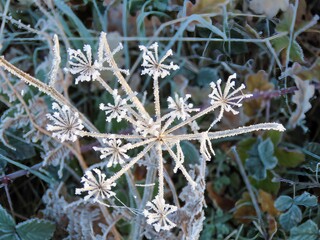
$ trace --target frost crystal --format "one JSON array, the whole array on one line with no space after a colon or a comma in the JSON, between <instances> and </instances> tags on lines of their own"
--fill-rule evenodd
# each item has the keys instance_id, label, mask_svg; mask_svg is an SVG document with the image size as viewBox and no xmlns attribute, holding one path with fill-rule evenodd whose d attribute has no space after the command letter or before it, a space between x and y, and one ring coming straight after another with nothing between
<instances>
[{"instance_id":1,"label":"frost crystal","mask_svg":"<svg viewBox=\"0 0 320 240\"><path fill-rule=\"evenodd\" d=\"M96 151L100 151L101 153L100 158L102 159L106 158L110 156L107 166L108 167L119 164L121 165L125 163L125 160L129 159L129 157L126 153L128 149L128 147L132 144L127 144L123 146L121 146L122 142L119 138L118 140L113 139L109 141L107 139L103 139L103 142L108 146L106 147L101 147L103 148L98 147L94 147L92 148Z\"/></svg>"},{"instance_id":2,"label":"frost crystal","mask_svg":"<svg viewBox=\"0 0 320 240\"><path fill-rule=\"evenodd\" d=\"M46 115L48 119L50 119L53 123L52 125L50 124L47 125L47 130L52 132L53 137L60 139L62 143L63 142L67 140L74 141L72 142L76 141L78 133L85 127L82 125L82 121L83 120L79 119L79 115L76 111L75 113L71 111L71 110L68 106L64 105L63 104L62 109L57 103L53 103L52 105L52 109L57 110L59 111L53 113L53 115L49 114Z\"/></svg>"},{"instance_id":3,"label":"frost crystal","mask_svg":"<svg viewBox=\"0 0 320 240\"><path fill-rule=\"evenodd\" d=\"M154 226L155 230L158 232L161 230L169 230L177 225L168 219L168 215L177 211L177 207L173 205L165 204L165 200L158 195L157 195L153 201L149 202L145 205L150 208L143 211L144 216L147 218L147 223Z\"/></svg>"},{"instance_id":4,"label":"frost crystal","mask_svg":"<svg viewBox=\"0 0 320 240\"><path fill-rule=\"evenodd\" d=\"M100 70L102 66L98 61L95 61L92 65L92 59L91 46L89 45L84 45L83 49L86 53L86 57L81 51L81 50L68 49L69 59L70 57L69 65L70 63L70 68L66 68L66 71L68 71L72 74L79 74L79 75L75 80L75 84L78 84L79 81L83 82L86 81L96 80L100 75L99 69ZM71 60L76 60L74 61Z\"/></svg>"},{"instance_id":5,"label":"frost crystal","mask_svg":"<svg viewBox=\"0 0 320 240\"><path fill-rule=\"evenodd\" d=\"M168 70L176 70L180 68L178 66L173 64L173 62L170 62L170 65L167 65L163 64L164 60L166 59L173 54L172 50L168 50L164 56L159 61L158 52L158 43L156 42L149 47L150 50L151 48L154 52L154 55L151 50L150 52L147 47L139 45L140 50L143 51L143 62L141 66L146 68L142 71L141 75L147 74L156 78L160 77L163 78L171 74Z\"/></svg>"},{"instance_id":6,"label":"frost crystal","mask_svg":"<svg viewBox=\"0 0 320 240\"><path fill-rule=\"evenodd\" d=\"M90 200L88 199L93 198L93 201L96 202L104 199L109 198L115 195L115 193L111 191L111 187L115 187L116 183L111 183L110 181L106 180L106 175L102 173L99 169L96 168L92 170L96 173L97 177L98 178L95 177L91 171L87 171L84 176L84 177L81 178L81 182L85 184L84 185L83 188L77 188L75 192L78 195L82 193L83 192L88 192L86 196L84 198L85 201Z\"/></svg>"},{"instance_id":7,"label":"frost crystal","mask_svg":"<svg viewBox=\"0 0 320 240\"><path fill-rule=\"evenodd\" d=\"M106 118L107 122L111 122L112 119L116 118L117 120L117 122L119 122L126 116L127 110L127 100L125 99L121 99L121 98L118 94L118 90L116 89L114 90L113 91L114 105L113 105L110 103L107 104L107 106L102 103L99 106L100 109L104 111L107 117Z\"/></svg>"}]
</instances>

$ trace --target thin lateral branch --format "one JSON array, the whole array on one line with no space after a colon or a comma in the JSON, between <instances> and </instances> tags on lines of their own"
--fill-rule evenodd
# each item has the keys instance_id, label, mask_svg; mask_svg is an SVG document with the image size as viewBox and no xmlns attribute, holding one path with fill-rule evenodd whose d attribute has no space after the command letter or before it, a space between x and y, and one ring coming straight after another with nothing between
<instances>
[{"instance_id":1,"label":"thin lateral branch","mask_svg":"<svg viewBox=\"0 0 320 240\"><path fill-rule=\"evenodd\" d=\"M234 136L261 130L268 130L285 131L285 129L282 124L276 123L259 123L261 124L249 125L251 126L240 127L236 129L224 130L223 131L211 132L208 133L208 137L210 140ZM166 139L171 140L179 139L180 141L185 140L199 140L203 137L201 133L197 133L195 134L186 134L175 136L174 135L170 136L166 136Z\"/></svg>"},{"instance_id":2,"label":"thin lateral branch","mask_svg":"<svg viewBox=\"0 0 320 240\"><path fill-rule=\"evenodd\" d=\"M161 125L160 118L161 120L161 111L160 100L159 85L158 76L154 76L153 80L154 80L153 86L154 90L154 97L155 109L157 118L158 119L156 120L160 122Z\"/></svg>"},{"instance_id":3,"label":"thin lateral branch","mask_svg":"<svg viewBox=\"0 0 320 240\"><path fill-rule=\"evenodd\" d=\"M101 33L103 34L101 37L105 38L105 45L104 43L105 50L108 56L110 56L109 60L108 61L111 66L111 67L115 69L114 73L116 76L124 91L130 96L132 96L132 101L136 106L141 114L146 115L144 116L150 117L149 115L140 101L136 96L121 73L113 57L112 58L113 55L106 39L106 33Z\"/></svg>"},{"instance_id":4,"label":"thin lateral branch","mask_svg":"<svg viewBox=\"0 0 320 240\"><path fill-rule=\"evenodd\" d=\"M158 194L160 199L164 199L164 180L163 171L164 167L163 164L162 147L160 142L158 142L156 146L156 150L158 161L158 178L159 176L158 182L159 180Z\"/></svg>"},{"instance_id":5,"label":"thin lateral branch","mask_svg":"<svg viewBox=\"0 0 320 240\"><path fill-rule=\"evenodd\" d=\"M0 177L0 182L9 181L7 180L11 181L15 179L26 175L30 173L30 171L28 170L19 170L17 171ZM30 169L35 170L36 170L40 169L43 165L43 163L41 162L39 163L38 163L30 167Z\"/></svg>"},{"instance_id":6,"label":"thin lateral branch","mask_svg":"<svg viewBox=\"0 0 320 240\"><path fill-rule=\"evenodd\" d=\"M97 80L112 96L113 93L113 89L108 85L110 84L108 84L99 76L98 75Z\"/></svg>"},{"instance_id":7,"label":"thin lateral branch","mask_svg":"<svg viewBox=\"0 0 320 240\"><path fill-rule=\"evenodd\" d=\"M184 126L201 117L204 115L208 114L209 112L213 111L217 108L220 107L220 104L214 104L216 105L212 105L205 109L193 116L189 118L185 121L182 122L171 128L164 133L166 135Z\"/></svg>"},{"instance_id":8,"label":"thin lateral branch","mask_svg":"<svg viewBox=\"0 0 320 240\"><path fill-rule=\"evenodd\" d=\"M279 97L284 95L291 94L298 90L300 90L295 86L292 87L279 89L280 90L262 91L257 91L252 93L252 96L246 99L245 100L245 101L249 101L255 99L263 98L264 99L270 99ZM320 89L320 83L315 83L314 85L316 89Z\"/></svg>"},{"instance_id":9,"label":"thin lateral branch","mask_svg":"<svg viewBox=\"0 0 320 240\"><path fill-rule=\"evenodd\" d=\"M1 66L6 70L15 76L22 80L28 84L33 86L37 88L42 92L50 96L62 105L69 105L64 97L58 92L53 88L49 86L37 79L24 72L10 63L1 56L0 59L0 66Z\"/></svg>"},{"instance_id":10,"label":"thin lateral branch","mask_svg":"<svg viewBox=\"0 0 320 240\"><path fill-rule=\"evenodd\" d=\"M179 168L185 177L188 182L189 182L192 187L195 187L197 184L192 178L189 174L185 168L181 163L176 155L172 150L167 144L166 142L165 145L167 149L168 152L173 159L179 166L178 168Z\"/></svg>"},{"instance_id":11,"label":"thin lateral branch","mask_svg":"<svg viewBox=\"0 0 320 240\"><path fill-rule=\"evenodd\" d=\"M152 144L151 142L148 146L147 145L143 151L142 151L126 165L122 167L122 169L116 173L111 177L107 180L112 183L116 181L118 179L125 173L146 154L154 145L155 143L154 141Z\"/></svg>"},{"instance_id":12,"label":"thin lateral branch","mask_svg":"<svg viewBox=\"0 0 320 240\"><path fill-rule=\"evenodd\" d=\"M117 134L103 133L95 132L79 131L78 134L79 136L84 137L102 138L111 139L146 139L149 137L145 137L138 135L131 135Z\"/></svg>"}]
</instances>

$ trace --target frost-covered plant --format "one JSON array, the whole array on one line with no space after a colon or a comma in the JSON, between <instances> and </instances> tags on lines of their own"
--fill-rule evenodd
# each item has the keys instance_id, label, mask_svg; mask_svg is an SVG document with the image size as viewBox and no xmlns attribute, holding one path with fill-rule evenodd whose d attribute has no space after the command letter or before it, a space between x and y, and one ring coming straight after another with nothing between
<instances>
[{"instance_id":1,"label":"frost-covered plant","mask_svg":"<svg viewBox=\"0 0 320 240\"><path fill-rule=\"evenodd\" d=\"M19 70L2 58L0 60L0 65L13 74L51 96L56 102L52 107L57 111L47 117L52 121L47 130L53 131L53 136L62 142L68 140L74 141L79 137L92 137L97 138L102 146L94 146L94 151L100 151L102 162L90 167L82 179L84 186L76 190L77 195L86 191L85 201L96 202L109 206L102 201L112 201L115 194L114 188L118 179L129 171L131 167L151 154L155 157L148 164L157 166L158 178L158 192L154 199L149 199L142 210L148 224L152 225L156 231L169 230L177 225L169 218L178 210L177 206L166 203L164 191L164 163L171 159L174 165L174 173L180 170L193 190L197 187L197 182L189 174L184 164L185 156L181 145L182 141L193 141L199 143L199 151L204 161L209 161L214 154L211 141L215 139L238 135L260 130L271 130L284 131L284 127L277 123L264 123L221 131L211 131L212 127L222 119L224 112L238 113L237 108L241 107L241 101L252 96L241 91L245 88L243 84L236 88L236 74L231 75L224 85L221 79L211 84L212 92L207 96L211 99L209 107L203 109L193 108L193 104L189 102L192 95L181 96L177 94L167 99L167 110L163 111L161 107L159 88L159 80L170 75L172 70L176 71L180 67L172 62L166 64L167 58L174 54L171 50L167 51L163 57L159 58L158 43L154 43L150 47L138 46L142 52L142 75L146 74L152 77L155 117L148 112L136 93L132 90L122 74L129 74L128 70L120 69L112 56L122 48L122 44L112 52L106 38L106 33L101 33L97 57L93 62L90 45L85 45L84 50L86 54L79 50L68 49L70 67L65 70L76 76L76 85L83 81L98 81L113 97L113 103L100 103L100 109L106 113L106 122L117 121L127 121L132 127L132 132L127 134L111 133L99 133L91 123L54 88L54 84L47 85ZM112 71L119 83L122 91L111 88L107 82L101 78L101 71ZM200 129L197 120L202 117L217 111L218 113L208 129ZM121 164L121 169L109 178L97 167L109 167ZM169 155L169 160L163 157ZM134 156L132 152L138 152ZM153 182L146 182L147 185ZM55 79L52 75L50 79Z\"/></svg>"}]
</instances>

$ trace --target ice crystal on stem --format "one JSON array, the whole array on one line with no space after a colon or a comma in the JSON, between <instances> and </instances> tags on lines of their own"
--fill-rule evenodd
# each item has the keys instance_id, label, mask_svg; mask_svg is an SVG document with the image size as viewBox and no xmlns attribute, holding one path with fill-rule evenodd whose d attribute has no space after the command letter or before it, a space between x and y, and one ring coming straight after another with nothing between
<instances>
[{"instance_id":1,"label":"ice crystal on stem","mask_svg":"<svg viewBox=\"0 0 320 240\"><path fill-rule=\"evenodd\" d=\"M144 216L147 218L147 223L154 226L155 230L158 232L161 230L169 230L176 226L177 225L168 219L168 215L177 211L177 207L173 205L165 204L165 200L159 196L157 195L154 200L151 201L153 202L149 202L145 205L150 208L143 211Z\"/></svg>"},{"instance_id":2,"label":"ice crystal on stem","mask_svg":"<svg viewBox=\"0 0 320 240\"><path fill-rule=\"evenodd\" d=\"M106 175L99 170L99 169L96 168L91 171L87 171L83 177L82 176L81 181L83 184L83 188L77 188L75 192L78 195L82 193L83 192L87 192L87 194L84 198L85 202L86 201L92 198L93 201L96 202L100 201L104 199L109 198L115 195L115 194L112 190L111 192L111 187L115 187L116 183L111 183L110 181L106 180ZM97 174L97 179L93 174L93 172Z\"/></svg>"},{"instance_id":3,"label":"ice crystal on stem","mask_svg":"<svg viewBox=\"0 0 320 240\"><path fill-rule=\"evenodd\" d=\"M48 124L47 126L47 130L49 131L53 131L52 136L58 138L62 142L69 140L74 142L77 138L78 133L85 127L82 125L82 121L79 117L79 113L75 112L75 113L71 111L71 110L68 106L64 105L63 104L62 109L57 103L53 103L52 105L52 109L57 110L59 111L55 112L51 115L52 114L46 114L47 118L51 120L54 124Z\"/></svg>"}]
</instances>

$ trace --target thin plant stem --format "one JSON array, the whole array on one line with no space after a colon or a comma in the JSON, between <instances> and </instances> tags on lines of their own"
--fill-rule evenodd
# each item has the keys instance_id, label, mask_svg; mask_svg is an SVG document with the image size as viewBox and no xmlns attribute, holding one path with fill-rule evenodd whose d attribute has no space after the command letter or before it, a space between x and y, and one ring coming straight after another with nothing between
<instances>
[{"instance_id":1,"label":"thin plant stem","mask_svg":"<svg viewBox=\"0 0 320 240\"><path fill-rule=\"evenodd\" d=\"M244 167L240 158L238 154L235 146L234 145L231 149L235 158L237 164L239 168L239 170L245 184L250 196L252 203L257 215L260 227L264 225L262 217L262 214L260 209L255 195L251 185L248 177L245 171ZM261 232L264 238L267 239L267 234L264 229L262 232Z\"/></svg>"},{"instance_id":2,"label":"thin plant stem","mask_svg":"<svg viewBox=\"0 0 320 240\"><path fill-rule=\"evenodd\" d=\"M161 145L160 143L157 143L156 148L158 164L158 171L159 181L158 194L160 199L164 199L164 184L163 167L163 159Z\"/></svg>"}]
</instances>

